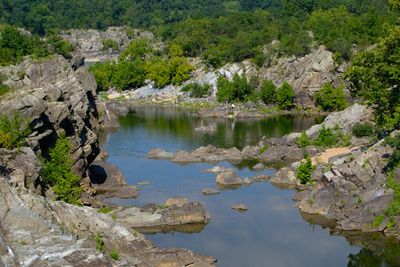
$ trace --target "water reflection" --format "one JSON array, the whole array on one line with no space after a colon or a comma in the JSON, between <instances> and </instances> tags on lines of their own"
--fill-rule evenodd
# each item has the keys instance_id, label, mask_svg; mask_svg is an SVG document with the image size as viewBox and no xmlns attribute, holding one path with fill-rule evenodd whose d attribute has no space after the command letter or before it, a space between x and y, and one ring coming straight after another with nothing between
<instances>
[{"instance_id":1,"label":"water reflection","mask_svg":"<svg viewBox=\"0 0 400 267\"><path fill-rule=\"evenodd\" d=\"M160 247L186 247L200 253L217 257L219 266L271 266L275 267L298 266L397 266L399 247L390 240L368 234L358 235L331 233L315 223L334 229L329 223L310 218L300 213L291 200L293 192L277 188L268 183L258 183L235 190L224 190L218 195L204 196L201 191L207 187L216 188L215 175L203 171L213 166L206 163L179 165L166 161L148 160L145 155L148 151L156 147L160 147L170 151L183 150L191 150L200 146L210 144L222 147L253 145L263 136L281 136L292 131L300 131L307 128L314 123L315 118L299 117L281 117L257 120L246 119L240 120L210 119L193 118L187 113L171 108L149 107L135 108L128 116L121 118L121 128L114 132L104 136L106 150L110 153L109 162L118 166L124 174L129 184L136 184L147 179L151 184L140 186L140 194L138 199L113 200L120 204L129 205L142 205L148 203L163 203L170 196L186 196L189 200L202 202L210 212L211 220L208 225L182 229L166 229L161 233L147 236ZM250 169L256 162L248 161L235 165L225 162L220 164L226 167L234 168L242 178L261 174L271 175L275 172L272 168L261 172L255 172ZM214 125L216 130L213 134L194 131L197 126ZM250 209L245 213L239 213L231 209L232 205L243 203Z\"/></svg>"}]
</instances>

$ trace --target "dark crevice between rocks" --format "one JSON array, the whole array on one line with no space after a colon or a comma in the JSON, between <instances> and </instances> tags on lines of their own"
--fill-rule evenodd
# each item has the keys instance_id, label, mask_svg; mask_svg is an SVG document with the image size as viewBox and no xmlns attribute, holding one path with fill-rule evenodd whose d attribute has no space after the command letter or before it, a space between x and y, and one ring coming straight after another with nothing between
<instances>
[{"instance_id":1,"label":"dark crevice between rocks","mask_svg":"<svg viewBox=\"0 0 400 267\"><path fill-rule=\"evenodd\" d=\"M86 92L90 107L87 111L87 117L89 118L91 114L96 118L98 119L99 117L99 115L96 104L95 97L94 97L92 92L90 91ZM90 125L89 123L88 125Z\"/></svg>"},{"instance_id":2,"label":"dark crevice between rocks","mask_svg":"<svg viewBox=\"0 0 400 267\"><path fill-rule=\"evenodd\" d=\"M64 130L67 137L71 137L71 136L75 135L75 131L74 126L70 119L69 118L65 118L65 119L61 121L60 126Z\"/></svg>"},{"instance_id":3,"label":"dark crevice between rocks","mask_svg":"<svg viewBox=\"0 0 400 267\"><path fill-rule=\"evenodd\" d=\"M90 179L93 184L104 184L107 179L108 176L106 171L103 167L99 165L94 164L89 166L89 175Z\"/></svg>"}]
</instances>

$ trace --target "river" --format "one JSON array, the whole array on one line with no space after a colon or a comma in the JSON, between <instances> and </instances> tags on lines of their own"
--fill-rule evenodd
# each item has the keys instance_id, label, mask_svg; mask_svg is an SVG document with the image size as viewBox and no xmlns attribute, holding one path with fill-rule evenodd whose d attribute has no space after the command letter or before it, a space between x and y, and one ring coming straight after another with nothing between
<instances>
[{"instance_id":1,"label":"river","mask_svg":"<svg viewBox=\"0 0 400 267\"><path fill-rule=\"evenodd\" d=\"M167 161L146 159L147 152L154 148L162 148L168 151L192 150L200 146L211 144L226 148L234 146L242 148L246 145L255 145L262 136L271 137L279 137L294 131L301 131L320 121L320 118L296 116L282 116L260 119L205 119L193 117L189 113L173 108L148 106L134 108L128 115L120 118L121 128L105 136L104 147L109 153L109 162L119 167L129 184L139 184L140 194L137 199L112 199L111 201L124 205L142 205L148 203L163 204L168 197L177 196L187 197L191 201L201 201L210 212L211 220L207 226L187 228L185 232L174 232L150 234L146 236L161 248L180 247L189 248L200 254L215 256L218 260L217 265L230 267L241 266L272 266L276 267L299 266L396 266L396 261L392 261L388 265L388 260L369 251L350 244L343 236L331 234L320 226L305 221L291 199L294 191L276 188L267 182L257 183L234 190L222 190L219 195L204 196L201 191L208 187L215 188L215 175L203 171L213 166L207 163L180 165ZM259 173L248 168L255 162L246 162L235 165L224 162L219 164L236 170L241 177L253 176ZM196 132L195 127L212 125L217 130L213 133ZM243 213L231 210L233 204L245 203L249 210ZM261 172L271 176L276 171L271 167Z\"/></svg>"}]
</instances>

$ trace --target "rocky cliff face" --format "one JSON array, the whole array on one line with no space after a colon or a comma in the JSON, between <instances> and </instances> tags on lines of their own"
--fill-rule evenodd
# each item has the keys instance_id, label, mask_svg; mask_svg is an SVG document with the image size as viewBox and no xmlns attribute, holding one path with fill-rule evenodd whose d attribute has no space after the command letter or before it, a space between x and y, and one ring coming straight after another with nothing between
<instances>
[{"instance_id":1,"label":"rocky cliff face","mask_svg":"<svg viewBox=\"0 0 400 267\"><path fill-rule=\"evenodd\" d=\"M326 83L331 83L336 86L340 85L344 82L340 77L346 68L345 64L339 66L334 62L332 53L322 46L304 57L296 58L298 57L283 58L279 59L270 66L265 66L261 68L257 68L251 61L246 61L239 63L230 63L218 69L209 71L211 70L195 58L191 62L195 69L192 74L192 78L183 84L192 83L207 84L211 85L211 98L215 99L217 88L218 76L224 76L232 81L234 74L244 75L248 78L255 77L261 82L268 79L273 81L278 87L285 81L292 85L295 91L296 95L295 101L297 105L306 109L314 107L314 94ZM173 102L179 99L185 99L186 94L181 91L181 86L176 86L170 85L160 89L154 87L153 83L132 91L128 91L121 94L117 93L111 94L109 98L116 98L122 95L126 98L135 100L142 99L154 100L168 102Z\"/></svg>"},{"instance_id":2,"label":"rocky cliff face","mask_svg":"<svg viewBox=\"0 0 400 267\"><path fill-rule=\"evenodd\" d=\"M132 29L125 27L109 27L106 31L90 30L92 29L85 30L77 29L73 30L69 30L63 33L62 37L75 45L78 52L82 53L86 62L95 62L110 59L116 59L118 56L120 51L124 50L131 41L135 38L153 38L153 34L149 32ZM103 42L108 39L118 43L118 51L107 50L103 50Z\"/></svg>"},{"instance_id":3,"label":"rocky cliff face","mask_svg":"<svg viewBox=\"0 0 400 267\"><path fill-rule=\"evenodd\" d=\"M17 188L9 184L10 175L3 171L0 175L0 266L119 266L213 266L215 259L211 257L200 256L188 250L182 249L174 249L162 250L157 248L141 234L120 223L115 222L109 215L101 214L89 207L77 207L61 202L57 202L29 193L23 188ZM95 236L100 236L104 243L105 254L100 252L96 249ZM112 249L118 252L120 260L116 261L111 259L108 254Z\"/></svg>"},{"instance_id":4,"label":"rocky cliff face","mask_svg":"<svg viewBox=\"0 0 400 267\"><path fill-rule=\"evenodd\" d=\"M333 53L325 49L325 47L321 46L309 54L300 58L292 57L279 59L276 63L269 67L263 67L259 72L259 76L264 79L269 79L278 85L286 81L293 86L296 92L296 104L308 108L313 107L313 95L326 83L332 83L337 87L342 81L340 77L347 65L337 65L333 59Z\"/></svg>"},{"instance_id":5,"label":"rocky cliff face","mask_svg":"<svg viewBox=\"0 0 400 267\"><path fill-rule=\"evenodd\" d=\"M0 72L9 78L4 83L12 88L12 92L1 99L0 114L12 115L16 114L28 120L32 129L32 134L27 138L30 148L25 149L24 155L42 155L46 156L49 150L55 143L61 132L65 132L73 146L74 169L79 175L84 176L88 166L92 162L99 152L97 137L95 133L99 126L98 117L105 112L100 105L96 104L96 85L92 76L83 67L72 68L71 63L60 56L55 56L50 59L36 62L28 59L18 65L1 68ZM37 172L25 172L28 177L27 186L37 180ZM7 164L9 167L11 163L16 161L11 155ZM32 167L38 159L31 159ZM17 158L22 156L16 154Z\"/></svg>"}]
</instances>

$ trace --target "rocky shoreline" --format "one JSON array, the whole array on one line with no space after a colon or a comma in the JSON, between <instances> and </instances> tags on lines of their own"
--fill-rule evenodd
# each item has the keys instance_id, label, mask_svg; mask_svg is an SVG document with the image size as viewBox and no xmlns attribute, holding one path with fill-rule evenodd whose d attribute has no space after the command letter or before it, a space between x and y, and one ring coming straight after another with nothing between
<instances>
[{"instance_id":1,"label":"rocky shoreline","mask_svg":"<svg viewBox=\"0 0 400 267\"><path fill-rule=\"evenodd\" d=\"M46 60L37 62L28 58L19 65L5 67L0 70L8 79L3 82L13 90L1 100L0 113L10 116L16 112L31 125L32 132L27 139L29 146L12 150L0 149L0 191L0 265L15 266L162 266L166 264L170 266L212 266L216 262L215 258L202 256L185 249L159 249L133 228L147 227L150 223L153 228L176 227L182 225L206 224L209 219L209 213L198 203L186 203L182 206L171 205L163 209L150 206L139 209L135 213L131 210L114 210L112 214L101 214L95 207L103 207L104 194L122 197L136 197L138 192L136 187L127 185L122 175L112 166L102 164L103 155L99 156L100 162L95 160L100 153L97 132L103 127L117 127L115 113L108 110L104 102L97 98L95 81L83 66L84 59L78 54L69 62L59 55ZM82 177L81 186L85 191L82 195L82 203L93 207L79 207L52 200L54 196L52 190L45 187L40 178L41 156L46 154L63 131L73 146L74 171ZM97 165L102 171L114 174L97 184L91 182L91 178L103 179L92 168ZM118 251L118 260L113 259L108 255L112 251ZM146 222L146 218L158 218ZM99 242L105 248L98 249ZM144 220L135 220L135 215Z\"/></svg>"}]
</instances>

